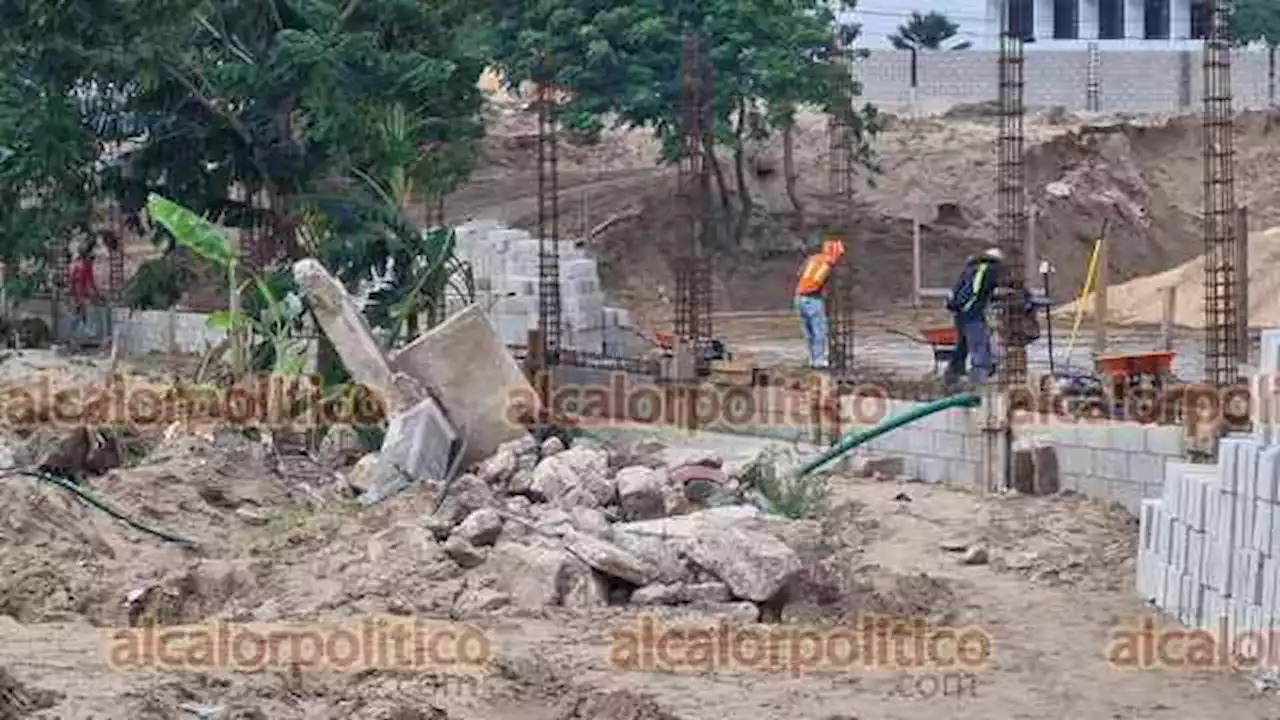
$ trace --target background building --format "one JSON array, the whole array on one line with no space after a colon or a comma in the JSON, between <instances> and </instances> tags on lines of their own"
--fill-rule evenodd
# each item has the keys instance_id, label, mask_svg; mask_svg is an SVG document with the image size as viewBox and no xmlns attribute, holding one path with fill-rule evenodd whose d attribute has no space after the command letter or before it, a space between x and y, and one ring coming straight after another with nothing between
<instances>
[{"instance_id":1,"label":"background building","mask_svg":"<svg viewBox=\"0 0 1280 720\"><path fill-rule=\"evenodd\" d=\"M1205 0L1014 0L1010 7L1014 27L1022 27L1028 51L1039 49L1082 49L1090 42L1105 41L1099 49L1164 49L1189 47L1204 36L1209 5ZM848 17L862 25L862 46L875 50L892 47L888 39L910 16L912 11L942 13L961 27L955 40L971 42L974 49L998 47L1000 29L999 14L1005 0L940 0L917 6L892 0L864 0Z\"/></svg>"}]
</instances>

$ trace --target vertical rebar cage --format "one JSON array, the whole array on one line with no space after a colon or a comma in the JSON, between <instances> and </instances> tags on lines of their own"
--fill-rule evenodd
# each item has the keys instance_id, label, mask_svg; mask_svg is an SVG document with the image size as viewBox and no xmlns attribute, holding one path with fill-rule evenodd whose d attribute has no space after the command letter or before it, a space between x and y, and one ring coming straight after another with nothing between
<instances>
[{"instance_id":1,"label":"vertical rebar cage","mask_svg":"<svg viewBox=\"0 0 1280 720\"><path fill-rule=\"evenodd\" d=\"M852 213L854 158L852 115L853 111L850 84L852 80L852 64L847 50L842 47L837 34L832 41L834 81L832 87L832 104L829 119L829 177L830 191L841 212L847 215ZM832 374L839 379L852 373L854 366L854 296L856 277L851 261L846 258L834 266L827 291L827 307L830 323L828 338L828 358Z\"/></svg>"},{"instance_id":2,"label":"vertical rebar cage","mask_svg":"<svg viewBox=\"0 0 1280 720\"><path fill-rule=\"evenodd\" d=\"M675 336L685 342L695 354L698 375L708 374L712 334L711 274L707 252L707 237L711 224L709 220L709 175L704 152L712 146L710 105L712 98L710 69L701 59L696 35L686 33L683 40L682 59L681 147L678 171L678 202L684 234L674 255L675 297Z\"/></svg>"},{"instance_id":3,"label":"vertical rebar cage","mask_svg":"<svg viewBox=\"0 0 1280 720\"><path fill-rule=\"evenodd\" d=\"M1006 255L1000 282L998 328L1003 354L998 370L998 381L1005 386L1023 385L1027 380L1026 351L1023 339L1023 321L1026 305L1023 254L1027 228L1023 127L1024 99L1023 5L1019 0L1004 0L1001 21L1001 35L998 65L1001 130L998 143L997 182L998 243Z\"/></svg>"},{"instance_id":4,"label":"vertical rebar cage","mask_svg":"<svg viewBox=\"0 0 1280 720\"><path fill-rule=\"evenodd\" d=\"M543 74L537 81L536 96L538 123L538 216L539 229L538 242L539 304L538 325L544 345L544 359L547 364L558 364L562 342L562 314L559 245L557 141L555 103L555 90Z\"/></svg>"},{"instance_id":5,"label":"vertical rebar cage","mask_svg":"<svg viewBox=\"0 0 1280 720\"><path fill-rule=\"evenodd\" d=\"M1235 383L1238 373L1237 364L1239 338L1236 299L1236 231L1233 160L1233 133L1230 42L1225 30L1230 11L1230 0L1216 0L1211 7L1210 22L1204 45L1203 121L1204 187L1203 234L1205 250L1205 382L1220 388Z\"/></svg>"}]
</instances>

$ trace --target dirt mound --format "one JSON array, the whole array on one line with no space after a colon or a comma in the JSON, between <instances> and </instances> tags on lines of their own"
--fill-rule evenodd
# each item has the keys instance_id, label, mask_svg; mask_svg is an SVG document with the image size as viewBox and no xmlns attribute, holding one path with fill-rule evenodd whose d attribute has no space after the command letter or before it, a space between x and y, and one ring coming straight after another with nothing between
<instances>
[{"instance_id":1,"label":"dirt mound","mask_svg":"<svg viewBox=\"0 0 1280 720\"><path fill-rule=\"evenodd\" d=\"M0 720L20 720L28 717L39 711L54 707L60 698L57 693L29 688L21 683L4 668L0 666Z\"/></svg>"},{"instance_id":2,"label":"dirt mound","mask_svg":"<svg viewBox=\"0 0 1280 720\"><path fill-rule=\"evenodd\" d=\"M1199 118L1184 117L1145 122L1087 122L1051 113L1026 118L1028 206L1039 210L1036 224L1039 254L1056 264L1053 295L1068 302L1081 286L1094 240L1106 219L1113 244L1112 282L1122 282L1184 263L1200 253L1201 163ZM825 221L846 231L856 272L858 302L865 307L886 307L910 298L912 217L924 222L925 286L948 286L964 257L995 240L997 215L995 150L1001 129L996 118L973 112L942 119L894 119L877 142L882 174L858 180L854 207L833 207L828 186L826 118L806 113L799 118L796 140L798 187L811 228ZM679 238L677 213L672 212L673 176L654 167L654 143L646 134L621 132L605 137L598 146L571 148L572 161L562 173L561 235L581 235L582 228L608 226L591 240L609 292L643 314L665 316L675 290L670 266ZM782 310L788 307L794 275L808 238L794 229L795 216L780 172L747 173L757 211L745 239L735 242L722 228L713 243L713 290L718 308L729 310ZM493 217L525 228L537 225L536 176L528 159L534 156L498 125L489 138L503 147L491 172L485 171L450 204L463 217ZM1237 117L1237 170L1239 199L1254 208L1253 223L1263 226L1280 221L1280 185L1268 173L1278 157L1270 136L1274 120L1263 112ZM751 168L781 168L781 141L751 148ZM528 119L511 110L503 120L527 135Z\"/></svg>"},{"instance_id":3,"label":"dirt mound","mask_svg":"<svg viewBox=\"0 0 1280 720\"><path fill-rule=\"evenodd\" d=\"M1173 321L1177 325L1199 329L1205 327L1205 256L1201 256L1168 271L1135 279L1109 289L1107 295L1109 320L1119 324L1157 324L1162 321L1165 288L1176 287ZM1280 227L1249 234L1249 321L1251 326L1273 327L1280 323L1280 276L1274 271L1275 263L1280 260ZM1056 312L1073 318L1081 305L1071 303ZM1083 306L1086 313L1092 314L1094 299L1092 295L1084 299Z\"/></svg>"}]
</instances>

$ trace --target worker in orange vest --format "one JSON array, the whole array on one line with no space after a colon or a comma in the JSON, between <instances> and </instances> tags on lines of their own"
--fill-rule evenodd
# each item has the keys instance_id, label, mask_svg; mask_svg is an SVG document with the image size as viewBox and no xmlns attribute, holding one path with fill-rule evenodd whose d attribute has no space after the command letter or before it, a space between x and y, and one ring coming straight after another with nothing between
<instances>
[{"instance_id":1,"label":"worker in orange vest","mask_svg":"<svg viewBox=\"0 0 1280 720\"><path fill-rule=\"evenodd\" d=\"M827 323L822 296L833 266L843 255L845 250L843 242L836 236L825 236L820 252L808 257L801 269L795 292L795 306L800 315L808 346L809 366L815 368L826 368L828 364L826 354Z\"/></svg>"}]
</instances>

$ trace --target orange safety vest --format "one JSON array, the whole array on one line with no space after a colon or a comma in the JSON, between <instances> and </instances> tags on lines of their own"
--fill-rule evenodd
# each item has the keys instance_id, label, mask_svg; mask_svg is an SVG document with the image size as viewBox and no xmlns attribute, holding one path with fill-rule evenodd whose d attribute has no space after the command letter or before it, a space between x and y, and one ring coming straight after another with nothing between
<instances>
[{"instance_id":1,"label":"orange safety vest","mask_svg":"<svg viewBox=\"0 0 1280 720\"><path fill-rule=\"evenodd\" d=\"M814 295L820 292L830 272L832 265L832 258L824 253L819 253L810 256L802 267L795 292L796 295Z\"/></svg>"}]
</instances>

